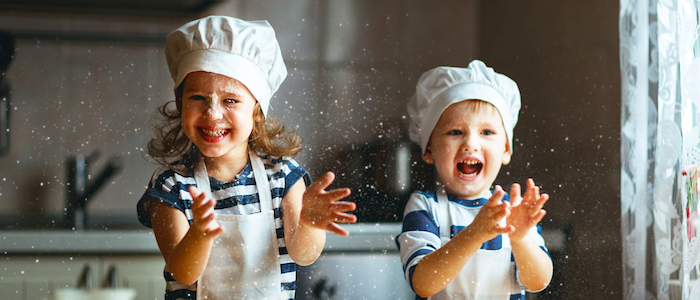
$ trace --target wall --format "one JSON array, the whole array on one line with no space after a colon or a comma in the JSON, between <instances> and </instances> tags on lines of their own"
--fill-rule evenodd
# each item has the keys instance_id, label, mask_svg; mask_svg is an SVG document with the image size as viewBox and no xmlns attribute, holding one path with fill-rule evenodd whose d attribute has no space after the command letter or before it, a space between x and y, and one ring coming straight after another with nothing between
<instances>
[{"instance_id":1,"label":"wall","mask_svg":"<svg viewBox=\"0 0 700 300\"><path fill-rule=\"evenodd\" d=\"M305 148L297 159L317 177L327 170L337 171L339 184L358 185L346 155L349 149L382 141L405 141L405 106L421 73L438 65L466 66L473 58L479 58L519 83L523 97L523 106L515 135L514 161L504 168L496 182L503 185L533 177L552 198L544 225L571 229L566 256L556 264L554 284L540 297L552 299L587 298L598 299L621 298L619 199L619 79L617 33L617 2L599 0L583 2L559 1L441 1L439 5L418 0L402 1L340 0L328 1L298 0L226 1L210 11L250 19L268 19L277 32L290 75L273 100L271 115L302 133ZM156 165L146 163L143 150L149 137L150 117L158 105L171 99L171 82L162 52L164 34L196 16L145 16L5 11L0 12L0 27L24 34L25 38L19 39L17 57L7 74L13 85L12 148L8 156L0 157L0 215L37 217L61 214L65 199L64 159L72 154L103 150L92 171L96 173L111 155L123 156L126 168L89 204L90 213L135 222L134 207ZM34 32L68 32L60 38L30 38ZM374 201L372 208L387 205Z\"/></svg>"},{"instance_id":2,"label":"wall","mask_svg":"<svg viewBox=\"0 0 700 300\"><path fill-rule=\"evenodd\" d=\"M65 158L78 153L88 155L99 148L102 155L91 167L90 173L95 177L109 157L118 155L124 160L124 170L110 181L88 205L89 215L133 222L134 207L156 166L146 162L144 149L150 135L151 118L157 106L172 99L171 83L162 51L164 38L168 32L198 15L147 15L3 10L0 14L0 27L18 35L17 56L7 73L13 86L10 154L0 158L0 214L8 218L42 218L57 221L61 218L66 196ZM200 15L223 14L249 19L267 19L276 30L290 74L272 101L270 115L298 130L304 139L304 150L297 158L316 178L329 169L338 173L338 185L348 185L357 190L376 184L364 181L347 159L348 152L369 144L407 140L405 105L421 72L438 65L465 65L476 56L477 1L449 1L437 8L422 1L314 1L224 1ZM389 213L400 219L400 207L394 204L396 212ZM370 163L360 162L358 166L367 167ZM371 205L383 205L374 200Z\"/></svg>"},{"instance_id":3,"label":"wall","mask_svg":"<svg viewBox=\"0 0 700 300\"><path fill-rule=\"evenodd\" d=\"M543 224L571 225L568 257L563 260L555 272L555 280L561 292L555 299L622 299L619 180L620 176L620 90L617 22L619 10L617 1L596 0L583 2L571 1L509 1L506 7L500 2L482 1L479 37L479 55L493 64L496 69L509 75L520 85L523 99L523 108L514 134L516 146L512 163L503 169L498 181L505 183L533 177L552 198L546 206L548 213Z\"/></svg>"}]
</instances>

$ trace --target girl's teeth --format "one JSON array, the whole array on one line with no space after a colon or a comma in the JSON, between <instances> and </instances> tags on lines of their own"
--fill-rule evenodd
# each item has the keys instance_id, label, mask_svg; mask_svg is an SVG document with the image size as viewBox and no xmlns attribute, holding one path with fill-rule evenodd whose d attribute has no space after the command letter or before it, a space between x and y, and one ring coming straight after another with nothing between
<instances>
[{"instance_id":1,"label":"girl's teeth","mask_svg":"<svg viewBox=\"0 0 700 300\"><path fill-rule=\"evenodd\" d=\"M202 132L207 135L212 136L221 136L227 132L227 130L216 131L212 131L204 129L201 129Z\"/></svg>"}]
</instances>

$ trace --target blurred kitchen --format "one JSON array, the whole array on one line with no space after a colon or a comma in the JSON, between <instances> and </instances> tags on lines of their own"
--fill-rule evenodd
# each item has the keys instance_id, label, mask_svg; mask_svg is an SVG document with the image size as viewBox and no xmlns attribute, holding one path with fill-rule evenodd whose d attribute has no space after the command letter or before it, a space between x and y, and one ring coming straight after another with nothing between
<instances>
[{"instance_id":1,"label":"blurred kitchen","mask_svg":"<svg viewBox=\"0 0 700 300\"><path fill-rule=\"evenodd\" d=\"M544 208L549 212L542 224L556 267L551 287L530 299L622 299L619 180L620 85L618 31L618 1L506 1L454 0L435 2L415 0L148 0L96 1L0 0L0 29L14 35L17 52L4 77L11 89L8 108L9 149L0 156L0 224L5 231L54 229L67 239L76 237L65 232L82 226L89 232L148 232L136 220L135 206L157 166L146 159L145 148L151 133L151 118L159 105L174 98L163 51L166 34L180 25L203 15L224 14L249 20L266 19L275 28L290 75L272 100L270 115L299 131L304 140L304 149L297 159L316 178L329 169L339 175L335 185L352 187L361 225L352 230L358 238L340 241L314 269L299 272L297 299L343 299L331 281L326 286L321 268L358 255L374 260L375 272L398 277L381 288L356 285L355 289L375 291L376 299L406 299L395 245L387 237L398 232L404 203L410 191L435 184L432 169L422 162L419 148L408 141L406 104L421 73L438 65L463 66L478 58L515 80L521 89L523 105L515 132L513 162L503 168L496 183L506 186L533 177L552 198ZM123 272L139 272L135 265L153 266L160 275L157 248L154 255L150 250L117 255L128 264ZM114 257L100 255L92 262L94 273L105 273ZM9 284L0 272L0 299L7 289L29 289L33 286L19 281ZM382 240L372 249L361 248L363 234L371 231ZM159 300L163 296L157 283L141 288ZM363 277L363 269L346 270L344 276ZM87 202L72 201L76 193L89 196ZM67 282L72 283L82 264L75 266ZM13 265L6 251L0 267ZM121 285L136 286L134 278ZM61 253L72 257L73 251L63 249ZM80 255L93 257L87 249ZM54 288L41 282L40 288Z\"/></svg>"}]
</instances>

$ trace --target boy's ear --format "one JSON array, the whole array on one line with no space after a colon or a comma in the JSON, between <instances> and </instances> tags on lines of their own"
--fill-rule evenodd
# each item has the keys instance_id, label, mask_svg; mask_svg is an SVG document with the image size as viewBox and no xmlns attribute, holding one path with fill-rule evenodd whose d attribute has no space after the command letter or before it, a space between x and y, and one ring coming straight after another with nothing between
<instances>
[{"instance_id":1,"label":"boy's ear","mask_svg":"<svg viewBox=\"0 0 700 300\"><path fill-rule=\"evenodd\" d=\"M422 156L423 160L428 164L432 164L434 161L431 151L429 146L428 146Z\"/></svg>"},{"instance_id":2,"label":"boy's ear","mask_svg":"<svg viewBox=\"0 0 700 300\"><path fill-rule=\"evenodd\" d=\"M509 164L511 157L510 146L508 142L506 142L506 145L504 153L502 157L502 164L505 165Z\"/></svg>"}]
</instances>

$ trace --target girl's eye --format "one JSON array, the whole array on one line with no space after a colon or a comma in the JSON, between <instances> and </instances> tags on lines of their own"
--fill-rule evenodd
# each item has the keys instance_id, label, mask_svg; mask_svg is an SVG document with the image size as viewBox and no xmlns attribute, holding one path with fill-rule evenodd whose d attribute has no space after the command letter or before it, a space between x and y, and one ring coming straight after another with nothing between
<instances>
[{"instance_id":1,"label":"girl's eye","mask_svg":"<svg viewBox=\"0 0 700 300\"><path fill-rule=\"evenodd\" d=\"M230 98L228 98L224 100L227 103L236 103L241 102L236 99Z\"/></svg>"},{"instance_id":2,"label":"girl's eye","mask_svg":"<svg viewBox=\"0 0 700 300\"><path fill-rule=\"evenodd\" d=\"M482 133L482 135L484 135L488 136L493 134L495 133L491 130L490 130L486 129L488 130L483 130Z\"/></svg>"},{"instance_id":3,"label":"girl's eye","mask_svg":"<svg viewBox=\"0 0 700 300\"><path fill-rule=\"evenodd\" d=\"M188 97L188 99L195 100L202 100L206 99L206 98L200 95L192 95Z\"/></svg>"},{"instance_id":4,"label":"girl's eye","mask_svg":"<svg viewBox=\"0 0 700 300\"><path fill-rule=\"evenodd\" d=\"M462 131L460 130L451 130L446 133L449 135L461 135L462 133Z\"/></svg>"}]
</instances>

